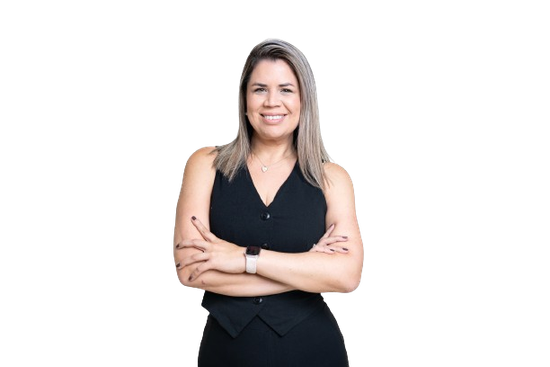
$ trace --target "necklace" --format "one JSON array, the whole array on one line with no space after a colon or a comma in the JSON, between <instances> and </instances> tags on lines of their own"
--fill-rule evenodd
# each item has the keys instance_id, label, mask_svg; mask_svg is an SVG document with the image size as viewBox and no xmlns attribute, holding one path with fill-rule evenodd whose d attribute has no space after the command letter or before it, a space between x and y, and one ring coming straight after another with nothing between
<instances>
[{"instance_id":1,"label":"necklace","mask_svg":"<svg viewBox=\"0 0 550 367\"><path fill-rule=\"evenodd\" d=\"M269 165L265 165L261 160L257 154L253 153L256 158L257 158L261 165L261 169L263 173L267 172L269 168L281 162L289 157L289 155L288 155L284 157L280 160L276 162Z\"/></svg>"}]
</instances>

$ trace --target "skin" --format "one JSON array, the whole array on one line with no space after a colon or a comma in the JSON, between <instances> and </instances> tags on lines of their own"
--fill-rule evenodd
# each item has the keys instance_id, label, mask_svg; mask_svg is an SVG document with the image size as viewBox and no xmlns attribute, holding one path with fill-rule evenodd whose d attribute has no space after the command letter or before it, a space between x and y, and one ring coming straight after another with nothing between
<instances>
[{"instance_id":1,"label":"skin","mask_svg":"<svg viewBox=\"0 0 550 367\"><path fill-rule=\"evenodd\" d=\"M251 75L247 88L247 117L254 130L253 148L264 149L258 146L265 143L269 146L278 145L288 149L292 142L292 134L299 124L300 110L300 91L298 85L298 81L290 67L282 60L273 61L263 60L256 66ZM269 120L268 117L283 116L282 119Z\"/></svg>"},{"instance_id":2,"label":"skin","mask_svg":"<svg viewBox=\"0 0 550 367\"><path fill-rule=\"evenodd\" d=\"M213 147L207 147L199 150L190 157L186 166L176 213L176 222L174 238L174 253L179 280L184 285L232 296L257 296L275 294L293 290L301 290L311 292L350 292L357 288L361 275L363 259L363 247L355 212L355 201L351 179L343 168L333 163L325 163L324 169L330 185L324 189L327 206L326 225L327 231L310 251L296 254L284 253L262 249L257 264L257 274L245 274L244 248L219 238L209 231L208 223L211 191L215 176ZM271 203L280 187L288 177L296 161L296 155L292 143L292 135L299 123L300 107L300 93L297 80L290 67L282 60L264 60L259 62L252 73L247 89L247 116L254 130L252 138L252 153L247 162L256 190L266 205ZM269 167L268 171L262 173L260 161Z\"/></svg>"}]
</instances>

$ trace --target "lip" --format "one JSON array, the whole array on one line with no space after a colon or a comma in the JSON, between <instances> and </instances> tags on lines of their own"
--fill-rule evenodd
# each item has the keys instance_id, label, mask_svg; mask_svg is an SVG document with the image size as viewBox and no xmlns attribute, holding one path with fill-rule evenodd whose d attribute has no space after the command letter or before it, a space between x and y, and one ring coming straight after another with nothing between
<instances>
[{"instance_id":1,"label":"lip","mask_svg":"<svg viewBox=\"0 0 550 367\"><path fill-rule=\"evenodd\" d=\"M267 114L260 114L260 117L261 115L263 121L268 124L275 124L279 123L285 119L287 115L288 114L280 113L271 113ZM281 116L278 118L272 118L275 116Z\"/></svg>"}]
</instances>

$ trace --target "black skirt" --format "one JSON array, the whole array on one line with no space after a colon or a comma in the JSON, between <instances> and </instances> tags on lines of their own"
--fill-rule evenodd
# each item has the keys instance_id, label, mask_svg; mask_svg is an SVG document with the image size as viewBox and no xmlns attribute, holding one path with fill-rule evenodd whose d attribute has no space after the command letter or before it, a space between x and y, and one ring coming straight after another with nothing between
<instances>
[{"instance_id":1,"label":"black skirt","mask_svg":"<svg viewBox=\"0 0 550 367\"><path fill-rule=\"evenodd\" d=\"M199 353L198 362L198 367L307 367L311 366L320 367L348 367L349 363L343 337L336 321L327 305L313 313L283 336L279 335L258 317L255 317L237 337L233 338L227 332L213 317L209 316L204 331Z\"/></svg>"}]
</instances>

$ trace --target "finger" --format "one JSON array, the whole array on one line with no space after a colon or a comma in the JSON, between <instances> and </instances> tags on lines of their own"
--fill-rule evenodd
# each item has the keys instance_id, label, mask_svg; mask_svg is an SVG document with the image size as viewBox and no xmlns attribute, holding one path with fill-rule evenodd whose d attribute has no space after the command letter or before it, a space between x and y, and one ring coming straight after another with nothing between
<instances>
[{"instance_id":1,"label":"finger","mask_svg":"<svg viewBox=\"0 0 550 367\"><path fill-rule=\"evenodd\" d=\"M325 238L323 238L319 241L318 245L322 245L326 246L334 244L340 242L344 242L348 241L348 237L347 236L343 236L339 235L337 236L333 236Z\"/></svg>"},{"instance_id":2,"label":"finger","mask_svg":"<svg viewBox=\"0 0 550 367\"><path fill-rule=\"evenodd\" d=\"M333 224L331 224L325 233L321 238L322 239L329 237L332 232L334 229L335 225Z\"/></svg>"},{"instance_id":3,"label":"finger","mask_svg":"<svg viewBox=\"0 0 550 367\"><path fill-rule=\"evenodd\" d=\"M191 274L188 279L189 281L193 281L197 279L201 274L209 269L210 265L208 262L204 262L204 263L198 266L197 267Z\"/></svg>"},{"instance_id":4,"label":"finger","mask_svg":"<svg viewBox=\"0 0 550 367\"><path fill-rule=\"evenodd\" d=\"M183 240L176 244L175 249L177 250L185 248L192 248L194 247L203 250L198 243L194 240Z\"/></svg>"},{"instance_id":5,"label":"finger","mask_svg":"<svg viewBox=\"0 0 550 367\"><path fill-rule=\"evenodd\" d=\"M320 253L327 254L331 255L335 253L334 251L329 251L331 250L327 248L321 249L321 248L310 252L315 252Z\"/></svg>"},{"instance_id":6,"label":"finger","mask_svg":"<svg viewBox=\"0 0 550 367\"><path fill-rule=\"evenodd\" d=\"M196 254L189 256L188 256L177 264L177 269L179 270L187 266L194 264L198 262L203 262L209 260L211 254L207 253L196 253Z\"/></svg>"},{"instance_id":7,"label":"finger","mask_svg":"<svg viewBox=\"0 0 550 367\"><path fill-rule=\"evenodd\" d=\"M325 245L316 245L310 249L310 252L316 252L321 253L332 254L336 252L337 251Z\"/></svg>"},{"instance_id":8,"label":"finger","mask_svg":"<svg viewBox=\"0 0 550 367\"><path fill-rule=\"evenodd\" d=\"M218 238L208 230L208 229L199 219L194 216L192 216L191 220L194 225L200 233L203 238L207 241L209 242L213 242L213 241Z\"/></svg>"},{"instance_id":9,"label":"finger","mask_svg":"<svg viewBox=\"0 0 550 367\"><path fill-rule=\"evenodd\" d=\"M189 240L184 240L178 243L175 247L176 251L177 250L185 248L195 248L202 251L203 252L207 251L211 249L211 244L208 242L204 240L198 239L193 239Z\"/></svg>"},{"instance_id":10,"label":"finger","mask_svg":"<svg viewBox=\"0 0 550 367\"><path fill-rule=\"evenodd\" d=\"M329 247L327 246L319 246L318 248L314 250L309 250L312 252L317 252L329 254L336 254L334 253L347 254L349 251L349 249L344 247L334 246Z\"/></svg>"},{"instance_id":11,"label":"finger","mask_svg":"<svg viewBox=\"0 0 550 367\"><path fill-rule=\"evenodd\" d=\"M329 247L324 246L321 250L323 251L320 251L327 254L331 254L331 255L335 253L336 252L335 249Z\"/></svg>"},{"instance_id":12,"label":"finger","mask_svg":"<svg viewBox=\"0 0 550 367\"><path fill-rule=\"evenodd\" d=\"M347 247L335 246L330 247L334 250L334 252L346 254L350 251L349 250Z\"/></svg>"}]
</instances>

